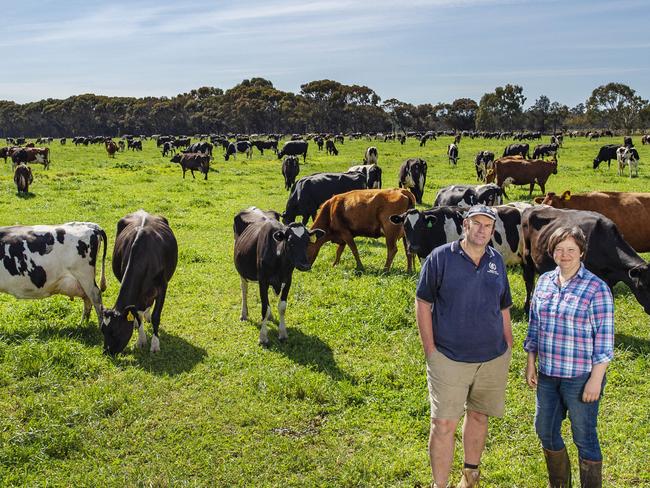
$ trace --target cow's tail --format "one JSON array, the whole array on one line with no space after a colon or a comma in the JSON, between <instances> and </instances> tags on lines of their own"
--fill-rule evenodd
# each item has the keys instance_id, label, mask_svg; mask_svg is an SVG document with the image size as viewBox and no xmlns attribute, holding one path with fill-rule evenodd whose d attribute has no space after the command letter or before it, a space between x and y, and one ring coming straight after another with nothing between
<instances>
[{"instance_id":1,"label":"cow's tail","mask_svg":"<svg viewBox=\"0 0 650 488\"><path fill-rule=\"evenodd\" d=\"M416 200L416 198L412 191L408 189L402 189L402 193L409 199L407 208L410 209L415 208Z\"/></svg>"},{"instance_id":2,"label":"cow's tail","mask_svg":"<svg viewBox=\"0 0 650 488\"><path fill-rule=\"evenodd\" d=\"M104 230L100 228L100 236L103 242L103 252L101 269L100 284L99 288L102 292L106 290L105 265L107 250L107 236Z\"/></svg>"}]
</instances>

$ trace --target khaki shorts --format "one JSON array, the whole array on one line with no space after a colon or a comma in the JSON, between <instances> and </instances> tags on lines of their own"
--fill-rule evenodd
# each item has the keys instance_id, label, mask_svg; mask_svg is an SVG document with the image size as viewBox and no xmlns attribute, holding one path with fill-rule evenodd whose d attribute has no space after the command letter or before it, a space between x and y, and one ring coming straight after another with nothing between
<instances>
[{"instance_id":1,"label":"khaki shorts","mask_svg":"<svg viewBox=\"0 0 650 488\"><path fill-rule=\"evenodd\" d=\"M465 410L475 411L492 417L502 417L504 412L505 391L512 351L510 347L503 355L483 363L466 363L451 360L442 353L436 350L427 358L427 378L431 408L431 418L440 419L458 419L464 414Z\"/></svg>"}]
</instances>

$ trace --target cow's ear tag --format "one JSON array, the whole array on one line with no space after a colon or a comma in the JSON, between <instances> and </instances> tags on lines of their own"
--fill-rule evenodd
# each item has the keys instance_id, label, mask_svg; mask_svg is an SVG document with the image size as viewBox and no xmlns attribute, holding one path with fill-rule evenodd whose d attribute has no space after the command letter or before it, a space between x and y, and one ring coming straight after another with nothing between
<instances>
[{"instance_id":1,"label":"cow's ear tag","mask_svg":"<svg viewBox=\"0 0 650 488\"><path fill-rule=\"evenodd\" d=\"M130 321L134 321L135 318L132 312L130 310L127 315L127 320Z\"/></svg>"},{"instance_id":2,"label":"cow's ear tag","mask_svg":"<svg viewBox=\"0 0 650 488\"><path fill-rule=\"evenodd\" d=\"M433 227L433 224L430 220L429 222L428 220L427 225L426 227L430 229Z\"/></svg>"},{"instance_id":3,"label":"cow's ear tag","mask_svg":"<svg viewBox=\"0 0 650 488\"><path fill-rule=\"evenodd\" d=\"M570 201L571 195L568 193L564 195L564 199L568 201L569 199Z\"/></svg>"},{"instance_id":4,"label":"cow's ear tag","mask_svg":"<svg viewBox=\"0 0 650 488\"><path fill-rule=\"evenodd\" d=\"M317 238L316 234L311 234L309 238L311 243L315 243L316 242L318 238Z\"/></svg>"}]
</instances>

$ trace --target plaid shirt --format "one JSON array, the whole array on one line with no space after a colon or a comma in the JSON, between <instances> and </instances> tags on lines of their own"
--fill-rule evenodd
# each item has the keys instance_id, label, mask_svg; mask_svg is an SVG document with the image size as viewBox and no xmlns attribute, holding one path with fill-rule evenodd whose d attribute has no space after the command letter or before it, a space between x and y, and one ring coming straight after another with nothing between
<instances>
[{"instance_id":1,"label":"plaid shirt","mask_svg":"<svg viewBox=\"0 0 650 488\"><path fill-rule=\"evenodd\" d=\"M539 279L531 302L528 333L524 345L525 351L538 353L539 371L548 376L570 378L590 373L592 365L610 361L613 357L614 333L614 310L612 294L606 283L589 271L581 264L579 271L561 289L558 283L559 267L554 270L543 274Z\"/></svg>"}]
</instances>

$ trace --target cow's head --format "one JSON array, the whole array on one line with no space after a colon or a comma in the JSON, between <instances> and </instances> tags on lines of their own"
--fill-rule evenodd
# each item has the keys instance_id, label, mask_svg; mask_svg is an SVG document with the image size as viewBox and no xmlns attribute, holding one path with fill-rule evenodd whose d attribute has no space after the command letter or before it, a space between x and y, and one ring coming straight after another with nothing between
<instances>
[{"instance_id":1,"label":"cow's head","mask_svg":"<svg viewBox=\"0 0 650 488\"><path fill-rule=\"evenodd\" d=\"M309 230L302 224L296 222L289 224L284 230L276 230L273 234L272 238L276 241L278 248L278 254L283 253L291 263L295 267L301 271L307 271L311 269L311 263L307 255L307 250L309 242L315 242L326 234L322 229Z\"/></svg>"},{"instance_id":2,"label":"cow's head","mask_svg":"<svg viewBox=\"0 0 650 488\"><path fill-rule=\"evenodd\" d=\"M632 268L628 271L628 275L631 280L633 285L631 288L638 300L643 305L645 313L650 315L650 267L646 263Z\"/></svg>"},{"instance_id":3,"label":"cow's head","mask_svg":"<svg viewBox=\"0 0 650 488\"><path fill-rule=\"evenodd\" d=\"M370 189L382 189L382 171L380 167L376 165L372 165L368 170L367 179L367 187Z\"/></svg>"},{"instance_id":4,"label":"cow's head","mask_svg":"<svg viewBox=\"0 0 650 488\"><path fill-rule=\"evenodd\" d=\"M102 312L101 330L104 336L104 354L115 355L123 351L126 347L131 338L134 328L139 326L139 318L135 305L126 306L122 312L114 309L103 309Z\"/></svg>"},{"instance_id":5,"label":"cow's head","mask_svg":"<svg viewBox=\"0 0 650 488\"><path fill-rule=\"evenodd\" d=\"M181 162L182 154L180 153L173 155L172 158L171 157L170 162L175 163L179 163Z\"/></svg>"},{"instance_id":6,"label":"cow's head","mask_svg":"<svg viewBox=\"0 0 650 488\"><path fill-rule=\"evenodd\" d=\"M446 243L446 240L439 242L434 242L435 230L437 219L434 215L414 209L411 209L404 213L396 215L391 215L389 218L394 225L403 225L406 239L408 252L417 254L421 258L429 254L431 250L439 245Z\"/></svg>"}]
</instances>

